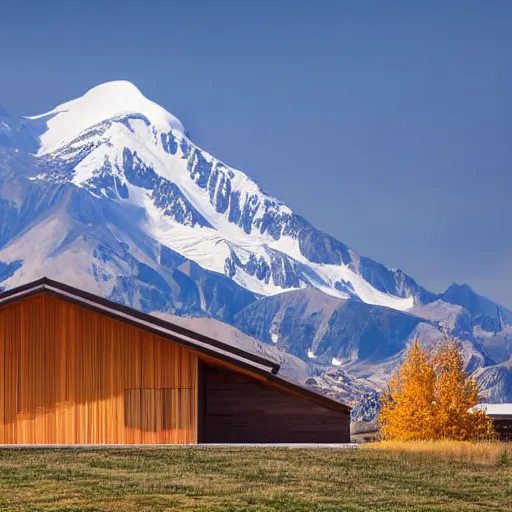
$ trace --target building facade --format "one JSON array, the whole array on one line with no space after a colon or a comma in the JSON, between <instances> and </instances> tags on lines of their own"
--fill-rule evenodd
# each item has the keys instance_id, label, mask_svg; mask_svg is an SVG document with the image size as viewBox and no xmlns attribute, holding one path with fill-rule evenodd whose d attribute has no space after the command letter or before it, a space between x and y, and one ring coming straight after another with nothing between
<instances>
[{"instance_id":1,"label":"building facade","mask_svg":"<svg viewBox=\"0 0 512 512\"><path fill-rule=\"evenodd\" d=\"M512 441L512 403L498 403L494 404L488 403L477 404L474 409L484 410L488 416L492 419L497 438L502 441Z\"/></svg>"},{"instance_id":2,"label":"building facade","mask_svg":"<svg viewBox=\"0 0 512 512\"><path fill-rule=\"evenodd\" d=\"M156 318L47 279L44 279L0 295L0 444L140 444L181 443L341 443L349 441L350 408L279 377L279 365L269 360Z\"/></svg>"}]
</instances>

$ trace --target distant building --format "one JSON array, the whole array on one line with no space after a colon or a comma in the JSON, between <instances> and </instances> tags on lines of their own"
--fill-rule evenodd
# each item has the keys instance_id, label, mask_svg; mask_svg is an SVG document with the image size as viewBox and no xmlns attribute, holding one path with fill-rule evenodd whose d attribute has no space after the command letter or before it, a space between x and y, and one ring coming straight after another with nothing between
<instances>
[{"instance_id":1,"label":"distant building","mask_svg":"<svg viewBox=\"0 0 512 512\"><path fill-rule=\"evenodd\" d=\"M472 409L484 410L489 417L493 420L494 426L499 439L502 440L512 441L512 403L490 404L483 403L477 405Z\"/></svg>"}]
</instances>

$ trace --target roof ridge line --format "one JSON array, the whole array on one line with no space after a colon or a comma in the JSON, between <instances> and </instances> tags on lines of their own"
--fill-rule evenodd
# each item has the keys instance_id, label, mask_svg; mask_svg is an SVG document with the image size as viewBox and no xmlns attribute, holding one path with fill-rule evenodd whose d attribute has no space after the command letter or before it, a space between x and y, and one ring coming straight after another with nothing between
<instances>
[{"instance_id":1,"label":"roof ridge line","mask_svg":"<svg viewBox=\"0 0 512 512\"><path fill-rule=\"evenodd\" d=\"M78 302L90 301L88 306L99 310L107 308L112 310L115 315L124 317L125 321L130 319L138 324L146 322L146 329L150 327L164 335L163 330L167 330L178 338L183 337L189 338L193 344L201 344L219 350L236 357L244 359L251 363L268 369L269 373L277 374L280 368L280 364L272 360L194 331L125 305L63 283L44 276L44 277L0 293L0 304L14 300L19 297L44 290L59 295L69 295L68 300L74 300ZM181 340L188 344L187 340Z\"/></svg>"}]
</instances>

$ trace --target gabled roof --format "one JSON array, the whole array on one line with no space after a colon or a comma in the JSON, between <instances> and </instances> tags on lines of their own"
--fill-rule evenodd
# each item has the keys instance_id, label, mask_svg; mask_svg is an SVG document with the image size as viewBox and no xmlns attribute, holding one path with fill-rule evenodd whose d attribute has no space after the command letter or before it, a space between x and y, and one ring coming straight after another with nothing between
<instances>
[{"instance_id":1,"label":"gabled roof","mask_svg":"<svg viewBox=\"0 0 512 512\"><path fill-rule=\"evenodd\" d=\"M279 386L327 407L349 412L350 408L342 403L284 379L277 375L280 365L274 361L241 349L230 344L209 337L172 323L123 305L45 277L27 284L0 293L0 307L39 293L46 293L60 299L92 310L159 336L163 337L196 351L260 375Z\"/></svg>"}]
</instances>

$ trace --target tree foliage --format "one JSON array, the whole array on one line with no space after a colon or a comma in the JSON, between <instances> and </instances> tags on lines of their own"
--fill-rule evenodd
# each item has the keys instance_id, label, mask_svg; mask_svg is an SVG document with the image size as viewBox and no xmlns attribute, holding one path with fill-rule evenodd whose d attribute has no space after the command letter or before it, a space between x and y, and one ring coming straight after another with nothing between
<instances>
[{"instance_id":1,"label":"tree foliage","mask_svg":"<svg viewBox=\"0 0 512 512\"><path fill-rule=\"evenodd\" d=\"M388 382L388 390L382 396L382 405L379 417L381 432L384 438L399 440L423 440L442 439L469 440L486 438L492 434L492 422L483 411L467 412L479 402L476 381L468 376L465 370L460 344L453 340L445 340L433 354L426 353L417 339L409 350L403 363Z\"/></svg>"}]
</instances>

